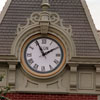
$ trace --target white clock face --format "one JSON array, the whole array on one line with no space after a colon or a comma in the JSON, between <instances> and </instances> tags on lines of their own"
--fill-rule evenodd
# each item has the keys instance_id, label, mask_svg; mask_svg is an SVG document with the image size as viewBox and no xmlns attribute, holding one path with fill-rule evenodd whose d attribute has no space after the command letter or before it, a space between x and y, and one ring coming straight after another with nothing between
<instances>
[{"instance_id":1,"label":"white clock face","mask_svg":"<svg viewBox=\"0 0 100 100\"><path fill-rule=\"evenodd\" d=\"M58 69L59 67L62 63L64 59L64 51L62 46L57 40L50 37L37 37L28 42L25 48L24 53L23 53L26 65L28 66L31 71L38 73L42 75L43 74L51 73Z\"/></svg>"}]
</instances>

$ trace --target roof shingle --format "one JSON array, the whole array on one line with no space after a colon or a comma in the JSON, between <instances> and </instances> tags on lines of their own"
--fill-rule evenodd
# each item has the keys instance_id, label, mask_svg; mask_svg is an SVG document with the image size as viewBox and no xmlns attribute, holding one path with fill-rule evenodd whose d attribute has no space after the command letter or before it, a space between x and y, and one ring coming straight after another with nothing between
<instances>
[{"instance_id":1,"label":"roof shingle","mask_svg":"<svg viewBox=\"0 0 100 100\"><path fill-rule=\"evenodd\" d=\"M72 37L76 46L76 52L77 56L100 56L100 51L97 44L93 34L89 23L84 10L83 8L80 0L50 0L51 8L49 10L53 12L57 12L63 20L63 24L66 26L68 25L72 25L73 35ZM17 25L20 24L25 25L26 23L26 19L30 16L32 12L39 11L41 11L40 4L41 6L41 0L12 0L12 1L3 19L1 24L0 25L0 54L7 55L5 54L10 54L10 51L12 43L16 35L15 32L16 34Z\"/></svg>"}]
</instances>

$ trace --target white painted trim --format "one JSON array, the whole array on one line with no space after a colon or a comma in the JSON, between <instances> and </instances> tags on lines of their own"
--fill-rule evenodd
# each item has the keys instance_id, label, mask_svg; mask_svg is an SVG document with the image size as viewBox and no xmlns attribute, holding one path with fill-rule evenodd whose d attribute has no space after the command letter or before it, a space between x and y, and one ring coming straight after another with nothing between
<instances>
[{"instance_id":1,"label":"white painted trim","mask_svg":"<svg viewBox=\"0 0 100 100\"><path fill-rule=\"evenodd\" d=\"M81 2L85 11L86 15L92 30L94 36L96 41L99 48L100 50L100 43L99 38L97 34L97 30L94 23L91 15L85 0L81 0Z\"/></svg>"},{"instance_id":2,"label":"white painted trim","mask_svg":"<svg viewBox=\"0 0 100 100\"><path fill-rule=\"evenodd\" d=\"M5 7L4 5L2 12L1 10L0 19L0 23L1 23L5 15L10 4L12 0L7 0L7 2L5 3Z\"/></svg>"}]
</instances>

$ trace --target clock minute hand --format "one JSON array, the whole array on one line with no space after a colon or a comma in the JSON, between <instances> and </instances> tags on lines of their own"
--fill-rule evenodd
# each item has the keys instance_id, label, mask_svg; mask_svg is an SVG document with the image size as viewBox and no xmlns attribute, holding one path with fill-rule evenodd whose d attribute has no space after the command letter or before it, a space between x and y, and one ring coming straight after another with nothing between
<instances>
[{"instance_id":1,"label":"clock minute hand","mask_svg":"<svg viewBox=\"0 0 100 100\"><path fill-rule=\"evenodd\" d=\"M44 53L43 50L39 44L39 43L36 39L36 44L37 44L42 54L43 57Z\"/></svg>"},{"instance_id":2,"label":"clock minute hand","mask_svg":"<svg viewBox=\"0 0 100 100\"><path fill-rule=\"evenodd\" d=\"M60 47L55 47L57 48L54 48L44 53L43 56L44 56L53 51L59 48Z\"/></svg>"}]
</instances>

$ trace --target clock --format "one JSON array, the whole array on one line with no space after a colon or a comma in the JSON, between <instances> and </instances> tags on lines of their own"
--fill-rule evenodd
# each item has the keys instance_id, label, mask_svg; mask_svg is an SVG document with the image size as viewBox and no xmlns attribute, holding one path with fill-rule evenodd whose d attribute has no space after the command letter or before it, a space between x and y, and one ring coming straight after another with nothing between
<instances>
[{"instance_id":1,"label":"clock","mask_svg":"<svg viewBox=\"0 0 100 100\"><path fill-rule=\"evenodd\" d=\"M30 37L30 38L26 40L22 47L21 52L21 62L23 69L31 75L35 77L46 78L51 77L55 75L61 71L63 70L61 69L63 69L66 62L66 50L63 42L56 36L49 34L45 36L40 34L36 34L38 35L34 35Z\"/></svg>"}]
</instances>

